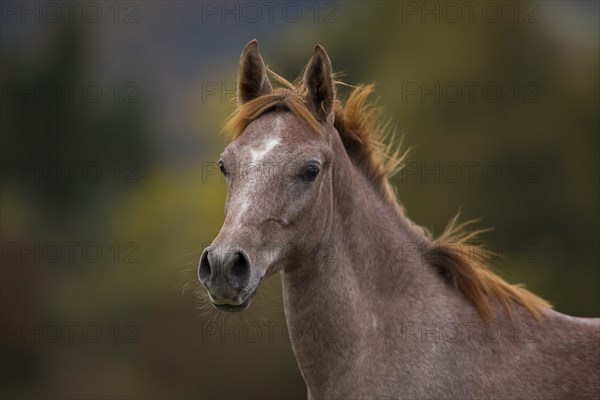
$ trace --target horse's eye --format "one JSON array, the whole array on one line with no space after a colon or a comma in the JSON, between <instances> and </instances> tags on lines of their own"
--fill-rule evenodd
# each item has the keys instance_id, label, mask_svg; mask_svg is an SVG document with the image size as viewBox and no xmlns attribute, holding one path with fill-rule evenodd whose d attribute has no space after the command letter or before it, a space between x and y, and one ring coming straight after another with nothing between
<instances>
[{"instance_id":1,"label":"horse's eye","mask_svg":"<svg viewBox=\"0 0 600 400\"><path fill-rule=\"evenodd\" d=\"M303 169L300 175L302 179L306 182L311 182L315 180L317 176L320 171L320 166L316 163L311 163Z\"/></svg>"},{"instance_id":2,"label":"horse's eye","mask_svg":"<svg viewBox=\"0 0 600 400\"><path fill-rule=\"evenodd\" d=\"M227 172L225 168L224 164L222 160L219 160L218 164L219 168L223 175L227 175Z\"/></svg>"}]
</instances>

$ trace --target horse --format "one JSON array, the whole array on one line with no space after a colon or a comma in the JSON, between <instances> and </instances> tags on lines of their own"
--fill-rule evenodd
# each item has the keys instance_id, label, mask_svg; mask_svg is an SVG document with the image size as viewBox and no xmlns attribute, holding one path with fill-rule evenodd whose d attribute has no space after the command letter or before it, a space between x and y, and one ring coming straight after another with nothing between
<instances>
[{"instance_id":1,"label":"horse","mask_svg":"<svg viewBox=\"0 0 600 400\"><path fill-rule=\"evenodd\" d=\"M285 314L294 353L310 399L491 398L600 398L600 320L571 317L554 311L548 303L521 286L508 283L490 270L490 255L476 239L482 230L470 230L471 221L460 223L456 215L438 238L408 219L389 180L405 155L386 146L385 129L379 122L379 109L368 101L373 85L355 86L345 101L337 99L338 82L326 51L319 44L298 79L291 83L266 67L255 39L245 46L239 62L236 109L224 125L233 137L218 163L227 185L224 222L215 240L201 254L196 277L207 291L211 304L220 311L235 312L247 309L264 280L280 271Z\"/></svg>"}]
</instances>

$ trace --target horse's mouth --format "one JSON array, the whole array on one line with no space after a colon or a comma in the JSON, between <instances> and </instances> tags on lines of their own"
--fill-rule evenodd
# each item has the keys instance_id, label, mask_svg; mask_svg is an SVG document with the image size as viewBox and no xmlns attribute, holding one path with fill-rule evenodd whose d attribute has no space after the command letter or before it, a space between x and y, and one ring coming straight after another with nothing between
<instances>
[{"instance_id":1,"label":"horse's mouth","mask_svg":"<svg viewBox=\"0 0 600 400\"><path fill-rule=\"evenodd\" d=\"M252 299L256 292L256 288L244 301L239 304L232 304L222 303L220 304L215 302L209 293L209 298L212 306L216 309L221 311L230 312L239 312L245 310L250 306Z\"/></svg>"},{"instance_id":2,"label":"horse's mouth","mask_svg":"<svg viewBox=\"0 0 600 400\"><path fill-rule=\"evenodd\" d=\"M245 301L238 305L224 304L218 304L214 303L211 299L211 303L213 307L221 311L232 312L237 312L242 311L248 308L250 304L251 300L250 296L249 298L245 300Z\"/></svg>"}]
</instances>

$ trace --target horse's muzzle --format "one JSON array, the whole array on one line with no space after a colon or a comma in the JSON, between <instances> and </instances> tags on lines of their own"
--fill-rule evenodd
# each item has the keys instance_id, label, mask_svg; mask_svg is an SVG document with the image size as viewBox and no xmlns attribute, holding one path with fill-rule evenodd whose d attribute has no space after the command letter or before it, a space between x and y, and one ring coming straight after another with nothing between
<instances>
[{"instance_id":1,"label":"horse's muzzle","mask_svg":"<svg viewBox=\"0 0 600 400\"><path fill-rule=\"evenodd\" d=\"M254 288L249 288L251 273L251 267L249 259L246 252L238 248L228 248L220 246L211 246L204 250L199 263L198 274L199 281L207 289L211 302L215 308L225 311L240 311L248 307Z\"/></svg>"}]
</instances>

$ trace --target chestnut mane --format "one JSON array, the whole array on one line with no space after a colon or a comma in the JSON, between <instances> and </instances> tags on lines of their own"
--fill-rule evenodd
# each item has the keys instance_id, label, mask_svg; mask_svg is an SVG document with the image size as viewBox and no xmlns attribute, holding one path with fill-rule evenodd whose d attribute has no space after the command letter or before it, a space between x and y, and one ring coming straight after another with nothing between
<instances>
[{"instance_id":1,"label":"chestnut mane","mask_svg":"<svg viewBox=\"0 0 600 400\"><path fill-rule=\"evenodd\" d=\"M506 282L489 268L491 254L482 246L475 243L477 236L485 230L470 231L466 229L473 221L458 223L458 213L436 240L423 228L419 227L428 238L428 246L424 251L424 259L431 265L438 268L475 308L485 322L493 318L492 303L500 303L511 317L514 306L521 306L539 320L543 309L550 307L547 302L527 290L521 285L513 285ZM395 210L400 218L405 218L403 209L389 180L400 168L407 152L394 145L388 140L391 135L390 124L380 120L380 109L367 101L373 90L373 85L361 85L354 88L344 102L337 100L334 106L335 120L334 125L352 162L365 175L385 201ZM292 83L270 70L270 75L281 85L271 92L239 105L226 122L224 129L234 139L240 136L249 123L271 109L279 108L291 111L316 132L322 132L322 127L307 106L306 92L300 78ZM336 80L337 85L344 84Z\"/></svg>"}]
</instances>

